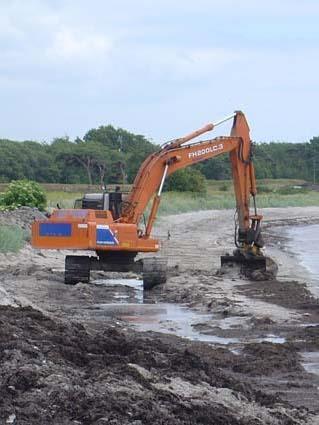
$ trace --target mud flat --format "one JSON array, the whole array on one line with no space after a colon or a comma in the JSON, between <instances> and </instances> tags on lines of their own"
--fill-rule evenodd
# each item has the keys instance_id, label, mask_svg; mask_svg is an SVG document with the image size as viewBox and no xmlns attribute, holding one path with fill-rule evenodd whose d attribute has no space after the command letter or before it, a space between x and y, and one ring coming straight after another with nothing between
<instances>
[{"instance_id":1,"label":"mud flat","mask_svg":"<svg viewBox=\"0 0 319 425\"><path fill-rule=\"evenodd\" d=\"M169 258L170 276L167 284L144 295L139 288L137 277L117 274L106 276L97 273L91 285L63 286L63 268L64 252L34 251L27 245L18 255L2 255L0 265L1 306L0 311L0 354L1 358L0 387L0 423L33 424L202 424L319 424L319 376L317 372L319 336L319 314L318 301L311 291L307 274L287 245L288 238L282 230L283 226L319 222L319 208L264 209L267 251L279 264L279 280L251 282L242 278L235 272L216 276L220 255L231 251L233 238L232 211L208 211L167 217L159 222L156 232L164 240L162 253ZM172 236L166 241L168 230Z\"/></svg>"}]
</instances>

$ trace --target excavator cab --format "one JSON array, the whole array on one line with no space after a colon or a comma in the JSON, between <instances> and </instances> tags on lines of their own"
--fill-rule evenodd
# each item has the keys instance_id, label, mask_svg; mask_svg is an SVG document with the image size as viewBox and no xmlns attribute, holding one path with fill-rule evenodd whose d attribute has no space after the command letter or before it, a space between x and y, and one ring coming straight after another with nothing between
<instances>
[{"instance_id":1,"label":"excavator cab","mask_svg":"<svg viewBox=\"0 0 319 425\"><path fill-rule=\"evenodd\" d=\"M84 195L82 199L76 199L74 203L74 209L87 209L100 210L104 210L108 209L108 198L107 194L103 193L89 193Z\"/></svg>"},{"instance_id":2,"label":"excavator cab","mask_svg":"<svg viewBox=\"0 0 319 425\"><path fill-rule=\"evenodd\" d=\"M121 215L122 209L122 205L126 195L121 192L120 191L119 185L114 192L92 193L84 194L83 198L75 200L74 205L74 209L86 209L111 211L114 219L115 220L119 219Z\"/></svg>"}]
</instances>

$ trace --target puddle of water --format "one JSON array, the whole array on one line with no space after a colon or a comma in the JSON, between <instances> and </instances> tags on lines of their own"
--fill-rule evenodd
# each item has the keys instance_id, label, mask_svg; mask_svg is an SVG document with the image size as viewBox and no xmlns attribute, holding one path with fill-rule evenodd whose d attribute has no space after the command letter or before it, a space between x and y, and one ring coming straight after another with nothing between
<instances>
[{"instance_id":1,"label":"puddle of water","mask_svg":"<svg viewBox=\"0 0 319 425\"><path fill-rule=\"evenodd\" d=\"M319 323L304 323L297 325L300 327L306 327L304 328L311 327L315 327L319 326Z\"/></svg>"},{"instance_id":2,"label":"puddle of water","mask_svg":"<svg viewBox=\"0 0 319 425\"><path fill-rule=\"evenodd\" d=\"M195 312L185 306L181 306L177 304L166 303L152 304L117 304L98 304L101 314L118 318L134 326L134 328L140 331L151 331L172 334L195 341L202 341L225 345L238 342L238 339L220 337L213 335L206 335L195 330L194 326L199 323L202 323L211 319L211 315L206 315Z\"/></svg>"},{"instance_id":3,"label":"puddle of water","mask_svg":"<svg viewBox=\"0 0 319 425\"><path fill-rule=\"evenodd\" d=\"M144 303L144 294L142 281L137 279L105 279L93 281L94 284L112 287L112 295L117 303L99 304L95 305L96 313L98 315L111 317L119 319L134 327L137 331L151 331L170 334L196 341L202 341L210 343L223 345L252 342L261 342L266 341L281 344L285 342L285 338L269 334L264 337L248 339L229 338L206 334L205 331L205 325L216 321L211 314L206 314L200 313L182 305L170 303ZM229 330L240 327L247 326L246 320L241 317L230 317L217 321L216 326L224 330ZM200 331L201 325L204 325L204 332ZM133 288L133 297L132 290L127 288Z\"/></svg>"},{"instance_id":4,"label":"puddle of water","mask_svg":"<svg viewBox=\"0 0 319 425\"><path fill-rule=\"evenodd\" d=\"M237 356L242 354L242 350L238 348L233 348L235 349L230 349L230 350L233 354L237 355Z\"/></svg>"},{"instance_id":5,"label":"puddle of water","mask_svg":"<svg viewBox=\"0 0 319 425\"><path fill-rule=\"evenodd\" d=\"M303 360L301 364L308 373L312 373L318 375L319 377L319 352L305 352L301 354Z\"/></svg>"},{"instance_id":6,"label":"puddle of water","mask_svg":"<svg viewBox=\"0 0 319 425\"><path fill-rule=\"evenodd\" d=\"M126 278L124 279L101 279L93 281L92 283L98 285L111 285L109 286L118 285L130 287L137 290L143 290L143 281L139 279L133 278Z\"/></svg>"},{"instance_id":7,"label":"puddle of water","mask_svg":"<svg viewBox=\"0 0 319 425\"><path fill-rule=\"evenodd\" d=\"M275 335L269 334L264 337L256 338L251 340L251 342L270 342L276 344L282 344L286 342L286 340L284 337L280 337Z\"/></svg>"},{"instance_id":8,"label":"puddle of water","mask_svg":"<svg viewBox=\"0 0 319 425\"><path fill-rule=\"evenodd\" d=\"M220 320L218 320L218 322L217 326L224 330L229 330L239 328L244 329L248 329L247 319L246 317L236 316L230 316L232 317L227 317Z\"/></svg>"},{"instance_id":9,"label":"puddle of water","mask_svg":"<svg viewBox=\"0 0 319 425\"><path fill-rule=\"evenodd\" d=\"M123 293L123 287L125 290L125 287L132 288L134 291L134 298L136 303L141 304L144 302L143 291L143 281L138 279L126 279L101 279L91 282L96 285L112 286L116 287L117 286L122 289L121 291L114 289L113 296L118 302L126 303L131 296L127 293Z\"/></svg>"}]
</instances>

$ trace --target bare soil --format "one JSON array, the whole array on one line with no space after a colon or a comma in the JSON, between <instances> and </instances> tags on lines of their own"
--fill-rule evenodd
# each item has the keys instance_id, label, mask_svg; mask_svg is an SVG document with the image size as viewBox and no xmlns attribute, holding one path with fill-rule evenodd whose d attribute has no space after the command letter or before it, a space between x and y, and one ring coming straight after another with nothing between
<instances>
[{"instance_id":1,"label":"bare soil","mask_svg":"<svg viewBox=\"0 0 319 425\"><path fill-rule=\"evenodd\" d=\"M202 333L237 338L239 342L223 346L191 341L171 335L148 332L137 332L117 317L97 315L95 305L114 302L113 292L99 285L78 285L71 287L63 285L63 263L65 252L32 250L28 245L17 255L1 255L0 262L0 395L0 423L29 424L235 424L319 424L319 376L304 371L300 352L319 350L318 301L312 294L307 275L292 255L283 250L285 239L281 231L282 226L318 222L319 208L264 209L267 253L279 263L278 280L254 282L241 278L236 270L224 275L217 275L220 255L233 251L232 211L207 211L163 218L155 231L163 241L162 254L169 258L170 276L167 284L156 288L147 296L147 302L176 302L208 314L211 318L196 327ZM270 334L286 341L279 344L266 340ZM168 230L172 238L167 240Z\"/></svg>"},{"instance_id":2,"label":"bare soil","mask_svg":"<svg viewBox=\"0 0 319 425\"><path fill-rule=\"evenodd\" d=\"M66 424L74 423L91 424L95 423L128 424L153 423L196 424L250 424L267 423L294 424L303 422L308 415L306 409L296 409L281 401L278 395L268 395L249 383L246 375L264 373L250 366L261 354L253 347L247 348L247 356L237 356L224 349L212 349L202 344L194 344L178 339L139 335L131 331L124 332L109 325L103 331L90 333L79 323L69 324L48 318L40 312L29 307L20 308L2 307L0 311L1 333L1 383L0 418L4 421L14 412L19 424L41 424L45 423ZM275 358L268 367L267 373L284 369L290 371L300 368L293 353L288 352L289 361L277 366L278 353L273 354ZM271 346L264 348L268 357Z\"/></svg>"}]
</instances>

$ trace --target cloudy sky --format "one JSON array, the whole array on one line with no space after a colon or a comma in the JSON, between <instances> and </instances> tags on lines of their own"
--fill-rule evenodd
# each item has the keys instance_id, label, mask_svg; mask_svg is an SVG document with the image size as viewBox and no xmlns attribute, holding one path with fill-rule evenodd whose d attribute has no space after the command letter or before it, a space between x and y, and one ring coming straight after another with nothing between
<instances>
[{"instance_id":1,"label":"cloudy sky","mask_svg":"<svg viewBox=\"0 0 319 425\"><path fill-rule=\"evenodd\" d=\"M46 140L59 136L81 137L90 128L110 123L147 136L158 143L179 136L241 108L247 115L254 140L305 141L319 133L319 0L269 0L262 2L255 0L50 0L0 0L0 75L1 117L0 138ZM222 134L229 134L227 126L220 130Z\"/></svg>"}]
</instances>

